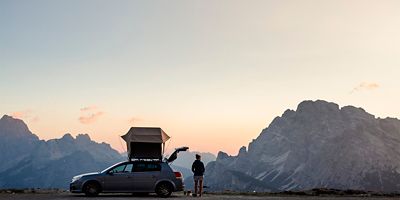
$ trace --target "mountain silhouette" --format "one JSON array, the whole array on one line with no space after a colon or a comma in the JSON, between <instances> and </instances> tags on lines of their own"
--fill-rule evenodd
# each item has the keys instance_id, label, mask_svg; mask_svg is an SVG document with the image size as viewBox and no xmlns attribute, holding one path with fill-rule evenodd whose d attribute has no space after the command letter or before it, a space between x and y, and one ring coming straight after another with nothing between
<instances>
[{"instance_id":1,"label":"mountain silhouette","mask_svg":"<svg viewBox=\"0 0 400 200\"><path fill-rule=\"evenodd\" d=\"M2 162L0 164L0 188L68 188L71 178L75 175L87 172L100 171L113 164L124 159L118 152L111 148L110 144L93 142L87 134L81 134L74 138L69 134L65 134L61 139L52 139L47 141L41 140L34 134L29 129L25 123L21 120L5 115L0 119L0 137L3 137L0 141L0 158Z\"/></svg>"},{"instance_id":2,"label":"mountain silhouette","mask_svg":"<svg viewBox=\"0 0 400 200\"><path fill-rule=\"evenodd\" d=\"M301 190L324 187L342 189L355 189L391 192L400 190L400 120L393 118L376 118L361 108L347 106L340 108L337 104L320 100L316 101L305 101L299 104L296 110L286 110L282 116L275 118L268 127L264 129L258 137L249 144L248 151L245 146L241 148L237 156L230 156L223 152L219 153L215 162L209 163L206 168L206 182L214 190L266 191L289 190Z\"/></svg>"}]
</instances>

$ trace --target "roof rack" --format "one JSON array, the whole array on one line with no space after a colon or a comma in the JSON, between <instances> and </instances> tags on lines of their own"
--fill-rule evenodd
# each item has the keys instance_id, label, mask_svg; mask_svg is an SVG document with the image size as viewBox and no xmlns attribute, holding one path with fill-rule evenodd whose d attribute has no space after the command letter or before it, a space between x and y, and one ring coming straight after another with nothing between
<instances>
[{"instance_id":1,"label":"roof rack","mask_svg":"<svg viewBox=\"0 0 400 200\"><path fill-rule=\"evenodd\" d=\"M132 162L136 161L149 162L162 162L162 159L142 159L130 158L132 159L128 159L128 161L134 161Z\"/></svg>"}]
</instances>

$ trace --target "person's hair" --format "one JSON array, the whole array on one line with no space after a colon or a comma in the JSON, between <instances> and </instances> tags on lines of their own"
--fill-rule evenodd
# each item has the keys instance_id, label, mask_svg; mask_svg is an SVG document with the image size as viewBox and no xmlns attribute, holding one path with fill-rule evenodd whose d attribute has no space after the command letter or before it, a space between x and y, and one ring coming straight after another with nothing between
<instances>
[{"instance_id":1,"label":"person's hair","mask_svg":"<svg viewBox=\"0 0 400 200\"><path fill-rule=\"evenodd\" d=\"M196 154L196 159L200 159L202 157L198 154Z\"/></svg>"}]
</instances>

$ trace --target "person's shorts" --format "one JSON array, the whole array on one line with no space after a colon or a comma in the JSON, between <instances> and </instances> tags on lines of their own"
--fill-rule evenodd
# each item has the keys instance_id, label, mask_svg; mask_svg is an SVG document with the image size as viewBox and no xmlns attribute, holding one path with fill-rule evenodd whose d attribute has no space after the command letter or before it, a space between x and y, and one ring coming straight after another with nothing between
<instances>
[{"instance_id":1,"label":"person's shorts","mask_svg":"<svg viewBox=\"0 0 400 200\"><path fill-rule=\"evenodd\" d=\"M194 177L194 181L203 181L203 176L194 176L193 179Z\"/></svg>"}]
</instances>

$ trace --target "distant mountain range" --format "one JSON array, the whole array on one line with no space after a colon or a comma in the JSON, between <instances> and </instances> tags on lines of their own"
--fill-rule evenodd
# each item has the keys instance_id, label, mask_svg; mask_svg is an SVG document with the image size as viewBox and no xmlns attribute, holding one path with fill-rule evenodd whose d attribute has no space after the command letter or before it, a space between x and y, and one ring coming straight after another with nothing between
<instances>
[{"instance_id":1,"label":"distant mountain range","mask_svg":"<svg viewBox=\"0 0 400 200\"><path fill-rule=\"evenodd\" d=\"M296 110L286 110L282 116L275 118L268 127L264 129L258 137L250 143L248 149L242 146L237 156L230 156L223 152L219 152L217 158L210 153L201 153L203 162L207 164L205 180L208 190L261 191L304 190L323 187L328 188L382 191L386 192L400 191L400 120L393 118L376 118L362 109L351 106L347 106L340 108L337 104L319 100L317 101L305 101L299 104ZM88 135L82 134L74 138L68 133L61 138L45 141L40 139L29 130L26 124L21 120L5 115L0 120L0 188L67 188L72 176L87 172L99 171L115 163L127 159L111 148L109 144L92 141ZM196 152L181 152L172 167L184 173L186 187L191 189L193 182L190 169Z\"/></svg>"},{"instance_id":2,"label":"distant mountain range","mask_svg":"<svg viewBox=\"0 0 400 200\"><path fill-rule=\"evenodd\" d=\"M264 129L258 137L249 144L249 148L242 147L237 156L230 156L223 152L219 152L216 161L209 163L206 168L205 182L213 190L264 191L291 190L302 190L321 187L330 188L367 190L391 192L400 190L400 120L393 118L376 118L362 109L351 106L347 106L340 108L337 104L319 100L317 101L305 101L299 104L296 111L292 110L285 111L282 116L276 117L268 127Z\"/></svg>"},{"instance_id":3,"label":"distant mountain range","mask_svg":"<svg viewBox=\"0 0 400 200\"><path fill-rule=\"evenodd\" d=\"M0 120L0 161L0 188L68 188L71 178L75 175L87 172L101 171L109 166L125 159L115 150L111 148L109 144L93 142L87 134L82 134L74 138L69 134L64 135L62 138L45 141L41 140L29 130L26 124L21 120L5 115Z\"/></svg>"},{"instance_id":4,"label":"distant mountain range","mask_svg":"<svg viewBox=\"0 0 400 200\"><path fill-rule=\"evenodd\" d=\"M71 178L76 175L88 172L100 171L120 161L126 160L126 153L120 154L108 144L104 143L98 143L90 139L89 135L85 134L81 134L74 138L69 134L65 134L61 139L52 139L47 141L41 140L29 130L28 126L21 119L16 119L10 116L4 115L0 120L0 161L0 188L68 188ZM191 152L180 152L178 157L171 166L176 170L182 172L184 176L186 185L191 188L193 184L192 173L190 169L196 153L202 154L202 159L205 164L216 160L216 156L210 153Z\"/></svg>"}]
</instances>

